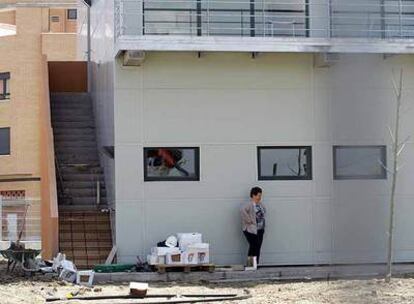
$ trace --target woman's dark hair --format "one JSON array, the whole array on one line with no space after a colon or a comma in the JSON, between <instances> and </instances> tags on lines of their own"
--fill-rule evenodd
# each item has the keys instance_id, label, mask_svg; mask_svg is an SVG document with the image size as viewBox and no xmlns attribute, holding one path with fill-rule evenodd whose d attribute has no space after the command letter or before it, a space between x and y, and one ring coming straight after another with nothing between
<instances>
[{"instance_id":1,"label":"woman's dark hair","mask_svg":"<svg viewBox=\"0 0 414 304\"><path fill-rule=\"evenodd\" d=\"M250 197L252 198L254 196L259 195L257 194L262 193L262 189L259 187L253 187L250 192Z\"/></svg>"}]
</instances>

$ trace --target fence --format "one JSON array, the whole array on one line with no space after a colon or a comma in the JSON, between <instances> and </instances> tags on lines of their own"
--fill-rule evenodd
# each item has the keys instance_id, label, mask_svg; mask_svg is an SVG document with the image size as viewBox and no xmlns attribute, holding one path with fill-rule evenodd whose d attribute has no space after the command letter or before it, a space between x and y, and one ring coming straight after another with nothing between
<instances>
[{"instance_id":1,"label":"fence","mask_svg":"<svg viewBox=\"0 0 414 304\"><path fill-rule=\"evenodd\" d=\"M17 199L5 200L0 198L0 220L1 224L0 229L0 233L1 241L17 241L21 233L21 241L30 241L39 242L41 239L41 218L40 201L34 200L24 200Z\"/></svg>"}]
</instances>

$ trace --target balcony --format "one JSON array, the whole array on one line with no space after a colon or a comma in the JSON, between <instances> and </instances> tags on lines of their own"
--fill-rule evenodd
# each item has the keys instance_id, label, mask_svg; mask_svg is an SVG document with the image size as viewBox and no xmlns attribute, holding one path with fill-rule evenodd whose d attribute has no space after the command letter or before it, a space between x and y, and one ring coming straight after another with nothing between
<instances>
[{"instance_id":1,"label":"balcony","mask_svg":"<svg viewBox=\"0 0 414 304\"><path fill-rule=\"evenodd\" d=\"M206 51L293 52L357 52L380 53L412 53L414 49L414 2L409 0L232 0L119 0L115 2L115 34L118 50L181 50Z\"/></svg>"}]
</instances>

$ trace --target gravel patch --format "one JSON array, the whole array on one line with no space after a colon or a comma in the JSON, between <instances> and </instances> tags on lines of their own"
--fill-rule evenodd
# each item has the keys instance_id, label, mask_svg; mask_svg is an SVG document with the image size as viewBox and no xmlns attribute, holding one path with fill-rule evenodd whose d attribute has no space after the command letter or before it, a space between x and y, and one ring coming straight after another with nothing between
<instances>
[{"instance_id":1,"label":"gravel patch","mask_svg":"<svg viewBox=\"0 0 414 304\"><path fill-rule=\"evenodd\" d=\"M318 281L294 282L266 282L199 284L188 284L175 282L169 283L151 283L149 293L171 293L175 294L194 293L226 293L251 294L252 298L238 302L242 304L264 304L268 303L299 304L333 303L337 304L344 303L356 303L360 304L373 303L396 303L400 304L407 303L414 303L414 278L394 278L389 285L380 279L356 280ZM0 262L0 303L7 304L27 303L36 304L45 303L45 297L62 297L72 292L82 295L128 294L128 282L117 284L101 284L92 288L81 287L76 285L58 281L55 277L50 276L38 275L31 277L23 277L21 273L17 272L13 275L6 274L4 262ZM125 303L126 300L119 301L112 300L108 301L71 301L66 303L80 304L87 303L91 304L100 303ZM225 301L224 303L237 303L235 302ZM128 303L134 303L128 299Z\"/></svg>"}]
</instances>

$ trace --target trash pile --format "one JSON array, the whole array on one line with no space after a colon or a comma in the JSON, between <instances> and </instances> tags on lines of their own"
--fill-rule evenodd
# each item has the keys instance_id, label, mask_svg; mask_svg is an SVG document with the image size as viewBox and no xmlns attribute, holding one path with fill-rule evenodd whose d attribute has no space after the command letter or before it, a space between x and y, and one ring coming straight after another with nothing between
<instances>
[{"instance_id":1,"label":"trash pile","mask_svg":"<svg viewBox=\"0 0 414 304\"><path fill-rule=\"evenodd\" d=\"M149 265L199 265L208 264L210 261L209 243L203 243L201 233L177 233L177 235L171 235L164 241L158 243L156 247L151 248L151 253L147 257L147 261Z\"/></svg>"},{"instance_id":2,"label":"trash pile","mask_svg":"<svg viewBox=\"0 0 414 304\"><path fill-rule=\"evenodd\" d=\"M93 286L94 272L93 270L77 271L75 264L71 261L66 259L66 255L61 253L57 253L59 254L53 259L53 263L51 267L44 267L40 269L43 272L53 272L58 274L60 279L72 283L88 286Z\"/></svg>"}]
</instances>

